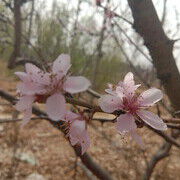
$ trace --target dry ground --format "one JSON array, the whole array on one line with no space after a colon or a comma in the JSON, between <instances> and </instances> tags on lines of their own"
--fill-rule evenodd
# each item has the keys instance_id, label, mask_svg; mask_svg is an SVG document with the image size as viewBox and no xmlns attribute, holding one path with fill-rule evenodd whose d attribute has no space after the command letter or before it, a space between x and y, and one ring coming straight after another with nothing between
<instances>
[{"instance_id":1,"label":"dry ground","mask_svg":"<svg viewBox=\"0 0 180 180\"><path fill-rule=\"evenodd\" d=\"M36 120L31 122L23 128L20 128L20 122L8 123L0 124L0 180L12 179L15 180L37 180L32 174L37 174L42 175L38 180L67 180L76 179L78 180L95 179L82 164L78 159L76 172L75 167L76 157L71 147L63 134L51 126L48 122L41 120ZM91 147L88 152L101 166L109 171L115 179L126 180L139 180L143 175L147 162L162 144L163 139L159 137L146 128L140 129L139 133L142 134L146 147L145 153L133 142L128 139L123 139L115 130L114 124L109 123L103 124L103 125L97 122L92 122L88 129L91 137ZM170 156L161 161L156 167L153 174L152 179L163 180L180 180L180 153L177 148L173 147L170 153ZM6 74L2 74L0 78L0 88L6 90L14 95L14 90L17 82ZM0 98L0 119L7 118L11 118L14 108L8 105L6 101ZM102 116L100 113L96 116Z\"/></svg>"}]
</instances>

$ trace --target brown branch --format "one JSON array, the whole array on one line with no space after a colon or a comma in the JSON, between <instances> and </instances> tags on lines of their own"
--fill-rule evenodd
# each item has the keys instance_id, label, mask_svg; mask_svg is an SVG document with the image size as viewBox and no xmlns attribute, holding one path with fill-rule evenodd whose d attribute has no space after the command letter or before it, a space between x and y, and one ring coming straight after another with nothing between
<instances>
[{"instance_id":1,"label":"brown branch","mask_svg":"<svg viewBox=\"0 0 180 180\"><path fill-rule=\"evenodd\" d=\"M84 107L90 109L91 109L96 112L102 112L102 111L99 106L94 106L89 104L82 101L81 101L71 98L66 97L66 102L72 104ZM0 96L4 98L13 104L15 104L17 100L17 99L13 97L13 96L6 92L0 89ZM39 115L43 116L41 115L47 116L45 112L44 114L42 110L40 113L41 114L37 114ZM39 112L35 111L34 114L35 112L35 114ZM35 107L34 111L36 109Z\"/></svg>"},{"instance_id":2,"label":"brown branch","mask_svg":"<svg viewBox=\"0 0 180 180\"><path fill-rule=\"evenodd\" d=\"M104 180L112 180L112 178L109 174L108 172L101 168L98 164L94 162L90 155L88 153L84 153L84 155L80 155L80 151L79 147L75 146L74 149L76 153L76 155L80 157L82 162L83 162L83 164L95 174L99 179Z\"/></svg>"},{"instance_id":3,"label":"brown branch","mask_svg":"<svg viewBox=\"0 0 180 180\"><path fill-rule=\"evenodd\" d=\"M20 118L10 119L12 118L8 119L9 118L5 119L0 119L0 123L12 123L22 121L24 120ZM51 120L46 116L40 116L42 117L38 116L40 117L34 117L30 119L33 120L49 120L47 119Z\"/></svg>"},{"instance_id":4,"label":"brown branch","mask_svg":"<svg viewBox=\"0 0 180 180\"><path fill-rule=\"evenodd\" d=\"M172 144L178 148L180 148L180 143L178 142L172 137L161 131L155 129L146 124L145 125L146 127L154 132L158 135L160 136L167 141L167 142ZM111 122L111 123L116 121L116 118L114 119L97 118L93 118L93 120L98 121L103 123L107 122ZM173 127L171 126L175 127L172 125L168 125L171 129ZM178 129L179 131L179 126L178 126L175 128L173 129Z\"/></svg>"},{"instance_id":5,"label":"brown branch","mask_svg":"<svg viewBox=\"0 0 180 180\"><path fill-rule=\"evenodd\" d=\"M163 118L163 121L168 124L167 125L168 128L176 129L180 129L180 124L177 125L177 122L173 122L175 123L174 125L172 121L169 121L172 123L167 123L166 119L165 121ZM115 122L116 118L114 119L100 118L93 118L92 120L98 121L103 123L108 122Z\"/></svg>"},{"instance_id":6,"label":"brown branch","mask_svg":"<svg viewBox=\"0 0 180 180\"><path fill-rule=\"evenodd\" d=\"M103 112L99 106L92 105L79 100L78 100L71 98L66 97L66 102L72 104L80 106L93 110L95 112Z\"/></svg>"},{"instance_id":7,"label":"brown branch","mask_svg":"<svg viewBox=\"0 0 180 180\"><path fill-rule=\"evenodd\" d=\"M112 123L116 122L116 118L112 119L100 118L94 118L91 120L96 121L103 123L111 122ZM11 119L0 119L0 123L12 123L24 120L19 118L17 119L13 119L9 118ZM172 129L176 129L180 130L180 125L168 124L167 123L167 127ZM49 120L47 119L51 120L46 116L44 116L39 117L34 117L30 119L33 120L41 120L39 119L44 120L42 119Z\"/></svg>"},{"instance_id":8,"label":"brown branch","mask_svg":"<svg viewBox=\"0 0 180 180\"><path fill-rule=\"evenodd\" d=\"M168 124L167 125L168 128L180 130L180 125Z\"/></svg>"},{"instance_id":9,"label":"brown branch","mask_svg":"<svg viewBox=\"0 0 180 180\"><path fill-rule=\"evenodd\" d=\"M164 122L168 123L179 124L180 124L180 119L178 118L163 118Z\"/></svg>"},{"instance_id":10,"label":"brown branch","mask_svg":"<svg viewBox=\"0 0 180 180\"><path fill-rule=\"evenodd\" d=\"M112 178L109 173L98 165L92 158L88 153L84 153L84 155L81 155L80 147L78 146L74 146L73 148L76 153L80 158L84 165L96 176L100 179L105 180L112 180ZM13 104L16 102L16 98L11 95L8 93L2 90L0 90L0 96ZM47 116L45 112L36 107L33 107L33 114L34 114L41 117L42 116ZM50 123L56 128L62 131L64 130L61 127L62 123L61 122L57 122L53 121L48 118L48 122Z\"/></svg>"},{"instance_id":11,"label":"brown branch","mask_svg":"<svg viewBox=\"0 0 180 180\"><path fill-rule=\"evenodd\" d=\"M163 132L155 129L147 125L146 125L148 128L163 138L164 138L167 142L172 144L178 148L180 148L180 143L177 142L173 137L169 136Z\"/></svg>"},{"instance_id":12,"label":"brown branch","mask_svg":"<svg viewBox=\"0 0 180 180\"><path fill-rule=\"evenodd\" d=\"M66 97L66 102L72 104L84 107L89 109L95 112L103 112L99 106L94 106L90 104L71 98ZM148 126L151 129L162 137L166 140L174 144L175 146L180 147L180 145L175 141L173 141L175 140L164 133L160 131L154 129ZM6 99L13 104L18 100L6 92L0 89L0 96L4 97ZM38 109L38 112L37 110L36 106L34 109L33 107L33 113L37 114L38 113L40 114L37 115L41 116L42 116L42 115L46 117L47 115L46 113L42 111ZM115 115L119 115L125 113L121 111L116 111L112 113ZM111 120L107 119L102 119L102 120L100 119L99 121L104 121L108 120L110 122L114 121L114 119ZM93 119L96 120L98 119ZM40 111L40 113L39 112Z\"/></svg>"}]
</instances>

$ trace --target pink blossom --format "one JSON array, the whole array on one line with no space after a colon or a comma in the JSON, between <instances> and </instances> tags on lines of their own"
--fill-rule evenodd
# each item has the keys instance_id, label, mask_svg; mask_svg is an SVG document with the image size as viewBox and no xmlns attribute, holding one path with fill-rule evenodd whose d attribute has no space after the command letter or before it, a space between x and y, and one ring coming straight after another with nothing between
<instances>
[{"instance_id":1,"label":"pink blossom","mask_svg":"<svg viewBox=\"0 0 180 180\"><path fill-rule=\"evenodd\" d=\"M119 81L118 85L116 86L111 85L113 84L108 84L108 85L109 88L105 90L107 93L114 95L116 95L122 98L125 95L129 97L130 97L134 96L135 92L135 91L140 85L141 84L135 85L133 73L130 72L125 75L127 76L125 76L123 81Z\"/></svg>"},{"instance_id":2,"label":"pink blossom","mask_svg":"<svg viewBox=\"0 0 180 180\"><path fill-rule=\"evenodd\" d=\"M67 92L71 94L78 93L87 90L91 83L85 77L79 76L70 76L67 74L70 67L71 67L70 60L70 56L66 54L61 54L53 63L51 68L49 72L45 72L40 69L34 65L27 63L25 67L26 72L18 72L14 73L23 81L17 85L17 89L21 96L19 100L16 105L17 110L24 112L25 115L24 120L30 120L32 113L30 110L32 111L32 106L33 102L46 103L46 111L49 117L55 121L63 118L66 111L66 103L64 95Z\"/></svg>"},{"instance_id":3,"label":"pink blossom","mask_svg":"<svg viewBox=\"0 0 180 180\"><path fill-rule=\"evenodd\" d=\"M81 147L81 153L82 155L86 152L90 145L90 139L88 133L86 129L86 122L83 117L82 115L78 114L68 111L66 115L65 116L64 120L68 122L70 124L69 129L68 135L71 143L72 145L73 146L77 144L79 144Z\"/></svg>"},{"instance_id":4,"label":"pink blossom","mask_svg":"<svg viewBox=\"0 0 180 180\"><path fill-rule=\"evenodd\" d=\"M160 117L149 111L143 110L153 105L157 102L162 99L163 95L160 89L152 88L142 93L138 96L137 97L135 93L136 89L141 85L135 85L132 73L128 73L125 77L123 82L119 82L118 85L112 88L112 86L107 90L105 91L109 94L101 96L99 100L99 104L101 108L104 112L112 113L116 110L122 110L126 113L117 117L117 122L116 127L119 133L124 134L129 132L132 137L132 138L142 145L142 141L141 139L136 133L137 124L140 123L144 122L153 128L159 130L166 130L167 126Z\"/></svg>"}]
</instances>

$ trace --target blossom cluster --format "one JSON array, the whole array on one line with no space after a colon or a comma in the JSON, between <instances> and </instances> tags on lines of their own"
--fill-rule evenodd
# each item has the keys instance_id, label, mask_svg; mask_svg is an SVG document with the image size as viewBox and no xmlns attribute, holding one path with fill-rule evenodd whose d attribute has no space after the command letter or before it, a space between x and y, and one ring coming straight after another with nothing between
<instances>
[{"instance_id":1,"label":"blossom cluster","mask_svg":"<svg viewBox=\"0 0 180 180\"><path fill-rule=\"evenodd\" d=\"M19 100L16 105L16 109L24 114L24 121L23 125L27 123L31 119L32 113L32 106L34 102L45 103L46 108L46 112L49 117L50 118L55 121L63 120L70 124L69 133L70 140L73 145L80 143L82 148L82 154L86 151L90 144L88 134L86 130L86 124L82 116L75 113L69 112L66 107L65 93L69 93L72 94L82 92L88 89L90 85L90 81L84 77L80 76L69 76L68 72L71 66L70 61L70 56L66 54L61 54L54 62L50 68L50 71L46 72L43 71L34 65L27 63L25 67L26 72L18 72L14 73L22 80L17 86L17 90L20 95ZM86 141L82 140L86 137Z\"/></svg>"},{"instance_id":2,"label":"blossom cluster","mask_svg":"<svg viewBox=\"0 0 180 180\"><path fill-rule=\"evenodd\" d=\"M81 153L86 152L90 145L90 138L87 129L87 120L83 113L75 113L67 109L66 94L73 94L85 91L88 89L91 84L89 80L82 76L70 76L69 71L71 65L70 60L70 56L66 54L61 54L52 64L48 71L44 71L32 64L27 63L25 66L25 72L16 72L15 74L19 77L21 81L17 86L17 91L20 96L15 108L24 114L24 121L23 125L27 123L31 119L32 113L32 106L34 102L44 103L48 117L54 121L64 121L68 126L68 136L70 141L73 146L77 144L81 146ZM133 74L130 72L125 76L124 80L119 82L116 86L109 84L109 88L105 90L107 94L100 97L99 101L99 105L104 112L111 113L118 111L124 112L125 113L116 116L116 127L118 132L123 135L129 133L135 141L141 145L143 144L141 139L136 132L136 128L144 122L153 128L160 130L166 130L167 128L166 124L156 115L149 111L143 109L153 105L157 102L162 99L163 95L161 91L155 88L150 89L137 96L136 90L141 85L135 85Z\"/></svg>"}]
</instances>

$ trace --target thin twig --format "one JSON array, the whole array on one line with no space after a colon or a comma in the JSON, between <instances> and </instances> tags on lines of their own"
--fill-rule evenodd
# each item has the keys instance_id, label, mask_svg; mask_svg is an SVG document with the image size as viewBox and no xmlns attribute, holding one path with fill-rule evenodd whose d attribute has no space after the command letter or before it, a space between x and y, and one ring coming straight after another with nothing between
<instances>
[{"instance_id":1,"label":"thin twig","mask_svg":"<svg viewBox=\"0 0 180 180\"><path fill-rule=\"evenodd\" d=\"M132 26L134 24L127 19L113 11L112 12L114 15L114 17L117 17L123 20L127 23ZM103 8L105 11L110 10L108 8L103 6L100 4L99 7Z\"/></svg>"},{"instance_id":2,"label":"thin twig","mask_svg":"<svg viewBox=\"0 0 180 180\"><path fill-rule=\"evenodd\" d=\"M163 132L155 129L147 125L147 127L163 138L168 142L179 148L180 148L180 143L177 142L173 137L169 136Z\"/></svg>"},{"instance_id":3,"label":"thin twig","mask_svg":"<svg viewBox=\"0 0 180 180\"><path fill-rule=\"evenodd\" d=\"M168 124L167 123L167 127L172 129L176 129L180 130L180 125Z\"/></svg>"},{"instance_id":4,"label":"thin twig","mask_svg":"<svg viewBox=\"0 0 180 180\"><path fill-rule=\"evenodd\" d=\"M71 98L66 98L66 102L72 104L84 107L91 109L94 109L92 110L97 111L102 112L102 111L99 106L94 106L85 102Z\"/></svg>"},{"instance_id":5,"label":"thin twig","mask_svg":"<svg viewBox=\"0 0 180 180\"><path fill-rule=\"evenodd\" d=\"M158 162L166 157L170 156L169 155L170 149L171 151L172 144L168 142L164 142L162 146L159 148L155 154L151 159L147 165L147 167L143 177L143 180L149 180L152 174L155 167ZM172 132L173 139L174 137L175 139L179 137L180 132L179 131L177 132Z\"/></svg>"},{"instance_id":6,"label":"thin twig","mask_svg":"<svg viewBox=\"0 0 180 180\"><path fill-rule=\"evenodd\" d=\"M89 88L87 91L87 92L96 98L100 98L101 95L92 89Z\"/></svg>"},{"instance_id":7,"label":"thin twig","mask_svg":"<svg viewBox=\"0 0 180 180\"><path fill-rule=\"evenodd\" d=\"M118 28L124 35L128 40L141 54L151 63L152 63L152 59L146 55L140 47L130 38L127 34L120 26L115 20L114 23Z\"/></svg>"},{"instance_id":8,"label":"thin twig","mask_svg":"<svg viewBox=\"0 0 180 180\"><path fill-rule=\"evenodd\" d=\"M178 118L163 118L164 122L168 123L179 124L180 124L180 119Z\"/></svg>"},{"instance_id":9,"label":"thin twig","mask_svg":"<svg viewBox=\"0 0 180 180\"><path fill-rule=\"evenodd\" d=\"M148 164L147 168L144 175L143 180L149 180L153 171L153 170L158 162L168 156L169 156L169 152L172 146L172 144L167 142L165 142L155 154L152 158Z\"/></svg>"},{"instance_id":10,"label":"thin twig","mask_svg":"<svg viewBox=\"0 0 180 180\"><path fill-rule=\"evenodd\" d=\"M167 141L171 143L177 147L179 148L180 146L180 144L173 138L165 134L165 133L158 130L154 129L149 126L146 126L160 136L162 137ZM67 98L67 101L72 104L82 106L84 106L93 110L93 108L96 108L94 109L97 113L98 110L98 112L102 112L102 111L99 106L93 106L77 100L71 99L73 98ZM14 104L17 100L13 96L2 90L0 90L0 96L12 103ZM46 116L48 115L43 111L41 110L36 107L33 107L33 113L39 116L47 117ZM123 114L125 112L117 111L119 112L114 112L115 115L119 114ZM46 119L49 120L51 119Z\"/></svg>"}]
</instances>

